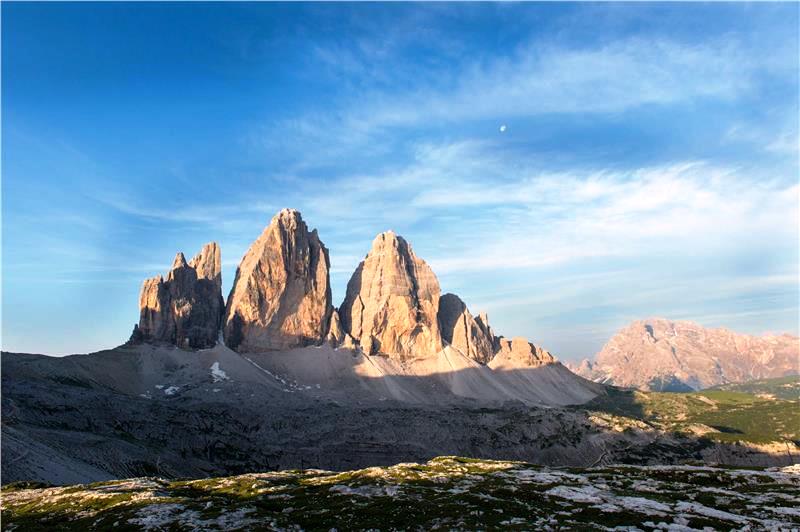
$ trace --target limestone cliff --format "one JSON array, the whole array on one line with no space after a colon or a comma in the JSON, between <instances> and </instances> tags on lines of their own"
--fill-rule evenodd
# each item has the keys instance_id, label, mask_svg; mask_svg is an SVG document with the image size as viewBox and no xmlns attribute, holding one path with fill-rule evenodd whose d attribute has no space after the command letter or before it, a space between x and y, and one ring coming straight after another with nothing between
<instances>
[{"instance_id":1,"label":"limestone cliff","mask_svg":"<svg viewBox=\"0 0 800 532\"><path fill-rule=\"evenodd\" d=\"M236 277L227 302L224 330L225 344L238 352L258 352L287 349L322 343L326 337L332 310L328 251L319 238L316 230L310 231L297 210L285 209L278 213L245 254L237 270Z\"/></svg>"},{"instance_id":2,"label":"limestone cliff","mask_svg":"<svg viewBox=\"0 0 800 532\"><path fill-rule=\"evenodd\" d=\"M488 327L488 321L485 314L478 318L473 318L465 304L457 295L447 293L440 297L438 316L443 341L453 346L465 355L482 364L488 363L494 355L493 336Z\"/></svg>"},{"instance_id":3,"label":"limestone cliff","mask_svg":"<svg viewBox=\"0 0 800 532\"><path fill-rule=\"evenodd\" d=\"M738 334L726 329L710 329L691 322L654 318L634 322L614 335L597 355L594 361L585 360L571 369L585 378L614 385L656 391L685 391L705 388L722 384L777 377L800 373L800 339L789 334L757 336Z\"/></svg>"},{"instance_id":4,"label":"limestone cliff","mask_svg":"<svg viewBox=\"0 0 800 532\"><path fill-rule=\"evenodd\" d=\"M177 254L166 279L159 275L144 281L139 299L140 319L135 330L131 340L155 343L168 343L187 348L203 348L215 345L218 337L224 305L221 293L221 258L219 246L215 243L208 243L188 264L182 252Z\"/></svg>"},{"instance_id":5,"label":"limestone cliff","mask_svg":"<svg viewBox=\"0 0 800 532\"><path fill-rule=\"evenodd\" d=\"M416 255L409 244L401 237L390 231L379 235L374 239L370 252L357 268L347 286L346 297L339 310L342 327L357 342L364 353L371 354L382 353L402 359L435 354L443 348L437 319L440 290L438 280L428 265Z\"/></svg>"}]
</instances>

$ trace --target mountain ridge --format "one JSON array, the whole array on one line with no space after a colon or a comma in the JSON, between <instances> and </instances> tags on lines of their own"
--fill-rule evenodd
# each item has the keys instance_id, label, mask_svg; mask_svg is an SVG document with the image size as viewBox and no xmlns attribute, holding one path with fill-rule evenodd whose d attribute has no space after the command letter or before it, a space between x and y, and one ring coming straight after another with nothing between
<instances>
[{"instance_id":1,"label":"mountain ridge","mask_svg":"<svg viewBox=\"0 0 800 532\"><path fill-rule=\"evenodd\" d=\"M505 367L527 367L557 362L557 358L541 347L521 338L508 339L494 334L485 312L474 318L464 302L455 294L442 294L436 275L424 260L416 255L410 243L392 231L382 232L374 238L370 250L351 276L344 299L338 308L332 305L329 252L315 229L309 229L300 212L294 209L283 209L276 214L242 257L228 299L222 300L220 247L212 241L189 265L179 252L165 281L159 276L144 281L140 297L140 322L135 326L130 342L174 345L180 348L208 348L214 346L219 334L206 332L201 342L186 342L171 329L161 332L162 322L178 322L174 311L162 320L163 308L169 307L177 273L198 266L198 276L213 275L216 293L205 294L208 301L194 301L196 308L208 307L219 313L217 300L223 301L223 317L217 317L225 346L246 353L278 351L326 343L372 355L384 355L409 361L422 356L434 357L448 345L482 365L496 364Z\"/></svg>"},{"instance_id":2,"label":"mountain ridge","mask_svg":"<svg viewBox=\"0 0 800 532\"><path fill-rule=\"evenodd\" d=\"M755 336L737 333L726 328L707 328L689 321L675 321L663 318L650 318L635 321L622 329L611 338L593 360L585 359L576 364L567 364L571 370L587 379L617 386L654 391L682 391L697 390L725 384L765 378L779 377L800 373L800 338L788 334Z\"/></svg>"}]
</instances>

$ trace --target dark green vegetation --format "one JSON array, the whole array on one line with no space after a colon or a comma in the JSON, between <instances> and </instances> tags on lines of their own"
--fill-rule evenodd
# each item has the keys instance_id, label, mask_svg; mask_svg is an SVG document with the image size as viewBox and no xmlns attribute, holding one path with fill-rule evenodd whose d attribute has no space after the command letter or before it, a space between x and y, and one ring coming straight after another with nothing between
<instances>
[{"instance_id":1,"label":"dark green vegetation","mask_svg":"<svg viewBox=\"0 0 800 532\"><path fill-rule=\"evenodd\" d=\"M2 525L4 530L211 530L215 529L362 530L502 529L511 530L599 529L622 525L648 530L675 525L694 528L769 530L800 527L800 476L796 466L782 470L744 470L683 466L620 466L583 469L548 469L520 462L496 461L441 457L424 464L403 464L337 473L313 470L278 472L189 481L171 481L147 478L54 488L3 487Z\"/></svg>"},{"instance_id":2,"label":"dark green vegetation","mask_svg":"<svg viewBox=\"0 0 800 532\"><path fill-rule=\"evenodd\" d=\"M795 375L778 378L751 381L744 383L720 385L708 390L718 390L736 392L757 395L767 398L773 397L779 399L797 401L800 397L800 376Z\"/></svg>"},{"instance_id":3,"label":"dark green vegetation","mask_svg":"<svg viewBox=\"0 0 800 532\"><path fill-rule=\"evenodd\" d=\"M800 385L800 377L786 377L742 384L728 385L693 393L642 392L609 388L608 395L599 397L582 407L639 419L661 430L689 433L724 442L740 441L756 443L783 442L797 442L800 438L800 401L797 396Z\"/></svg>"}]
</instances>

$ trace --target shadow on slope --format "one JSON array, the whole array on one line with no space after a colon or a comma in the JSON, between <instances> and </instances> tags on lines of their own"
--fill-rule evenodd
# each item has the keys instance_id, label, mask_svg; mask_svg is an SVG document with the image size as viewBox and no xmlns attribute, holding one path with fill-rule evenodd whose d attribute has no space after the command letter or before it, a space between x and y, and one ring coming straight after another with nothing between
<instances>
[{"instance_id":1,"label":"shadow on slope","mask_svg":"<svg viewBox=\"0 0 800 532\"><path fill-rule=\"evenodd\" d=\"M794 459L713 442L707 438L659 433L648 422L591 409L540 404L541 391L570 385L586 390L605 388L578 378L560 365L501 372L491 378L489 368L468 366L446 372L441 369L461 359L446 356L420 374L386 374L388 361L320 348L309 348L288 353L243 356L222 347L192 352L150 346L137 346L78 356L55 358L32 355L3 354L3 436L2 481L36 480L60 484L136 476L203 477L307 467L340 470L410 461L423 461L442 455L523 460L537 464L583 466L611 462L650 463L704 460L750 464L784 464ZM467 393L487 393L488 399L469 397ZM508 399L521 392L527 401ZM627 415L642 418L627 405Z\"/></svg>"},{"instance_id":2,"label":"shadow on slope","mask_svg":"<svg viewBox=\"0 0 800 532\"><path fill-rule=\"evenodd\" d=\"M583 407L613 414L635 418L667 431L688 431L720 441L732 442L743 441L758 444L774 442L787 442L797 446L800 442L800 401L780 399L751 394L716 390L712 389L699 392L685 393L643 392L609 387L607 394L599 396L587 403Z\"/></svg>"}]
</instances>

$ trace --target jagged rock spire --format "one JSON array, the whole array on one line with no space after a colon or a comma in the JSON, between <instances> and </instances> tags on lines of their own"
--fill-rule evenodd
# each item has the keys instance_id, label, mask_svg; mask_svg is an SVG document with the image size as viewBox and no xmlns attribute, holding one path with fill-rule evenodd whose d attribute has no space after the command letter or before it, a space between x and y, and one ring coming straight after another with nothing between
<instances>
[{"instance_id":1,"label":"jagged rock spire","mask_svg":"<svg viewBox=\"0 0 800 532\"><path fill-rule=\"evenodd\" d=\"M408 243L391 231L377 235L372 244L372 248L364 260L360 263L348 284L346 296L339 310L343 330L352 336L366 354L383 353L403 358L435 354L443 348L437 318L440 290L438 280L428 265L416 255Z\"/></svg>"},{"instance_id":2,"label":"jagged rock spire","mask_svg":"<svg viewBox=\"0 0 800 532\"><path fill-rule=\"evenodd\" d=\"M221 291L221 255L217 243L210 243L205 245L191 263L187 263L182 252L177 253L166 280L161 275L145 280L141 289L139 303L140 319L131 339L137 341L172 344L186 348L203 348L213 346L217 340L224 306ZM216 273L212 278L207 275L209 271Z\"/></svg>"},{"instance_id":3,"label":"jagged rock spire","mask_svg":"<svg viewBox=\"0 0 800 532\"><path fill-rule=\"evenodd\" d=\"M287 349L321 343L325 339L332 311L328 251L320 240L315 229L310 233L298 210L284 209L274 216L269 224L243 257L227 302L224 330L225 343L232 349L242 352L258 352Z\"/></svg>"},{"instance_id":4,"label":"jagged rock spire","mask_svg":"<svg viewBox=\"0 0 800 532\"><path fill-rule=\"evenodd\" d=\"M453 346L465 355L482 364L488 363L494 355L494 338L488 326L488 319L485 313L477 318L473 318L463 301L457 295L448 293L440 297L438 316L443 341Z\"/></svg>"}]
</instances>

